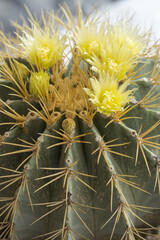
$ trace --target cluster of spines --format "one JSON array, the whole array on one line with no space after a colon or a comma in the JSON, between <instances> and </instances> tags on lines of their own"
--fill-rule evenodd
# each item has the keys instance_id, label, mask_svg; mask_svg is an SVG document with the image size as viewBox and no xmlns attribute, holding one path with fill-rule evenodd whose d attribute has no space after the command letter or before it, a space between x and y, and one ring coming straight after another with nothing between
<instances>
[{"instance_id":1,"label":"cluster of spines","mask_svg":"<svg viewBox=\"0 0 160 240\"><path fill-rule=\"evenodd\" d=\"M115 173L113 168L108 160L107 154L110 153L117 154L126 157L130 157L118 152L111 149L114 147L123 146L129 143L113 144L116 139L105 143L101 137L101 136L94 132L95 140L98 144L98 148L91 153L94 154L98 151L97 163L98 165L102 155L109 168L111 176L109 180L105 185L111 184L111 209L112 211L113 191L113 186L115 186L118 191L120 196L121 202L119 206L113 214L110 219L117 214L114 227L111 236L112 238L114 231L115 227L119 220L122 211L126 219L126 210L132 213L131 207L133 207L139 210L144 211L145 208L141 206L131 206L127 201L119 185L120 181L121 182L142 191L146 192L139 187L138 187L136 183L125 179L127 176ZM66 231L70 231L68 233L72 235L72 230L69 226L69 222L67 218L67 206L70 206L71 202L71 193L68 188L69 184L69 180L70 176L75 177L92 190L94 189L80 179L75 173L82 175L92 177L96 176L91 176L84 173L75 172L72 168L75 164L79 164L76 162L70 166L71 159L70 161L69 157L66 161L66 167L60 168L51 168L48 170L56 170L56 173L57 174L51 174L38 179L37 180L43 179L49 177L53 177L53 179L48 182L43 186L40 187L37 191L63 177L64 178L63 185L64 189L65 187L66 197L61 203L57 202L57 207L52 210L58 209L59 203L61 207L61 205L66 204L66 207L64 220L64 224L61 231L60 230L54 231L52 236L59 236L56 234L63 234L67 237ZM16 181L21 181L18 193L20 192L22 187L26 187L30 201L31 201L29 191L27 185L27 180L25 177L25 172L19 172L18 170L23 162L23 164L34 154L36 154L37 167L38 169L38 158L37 143L32 144L28 142L22 140L23 145L19 144L14 144L20 147L26 147L26 149L15 151L8 153L2 154L1 156L5 155L16 154L23 152L32 152L17 168L17 170L8 169L4 169L15 173L12 178L11 174L8 186L8 181L4 181L3 184L7 184L2 190L3 190L10 185ZM73 119L66 119L63 123L63 127L67 129L67 132L63 130L60 133L53 129L59 136L50 135L46 134L42 134L42 136L50 137L55 138L62 141L50 146L47 148L54 147L61 145L66 145L63 152L68 152L71 147L73 143L87 143L86 141L78 140L80 136L81 137L89 135L87 134L83 134L79 136L73 136L73 131L75 126ZM11 213L7 204L6 208L10 213L8 217L13 218L14 222L14 216L12 216L12 211L14 214L18 206L13 203L17 203L17 200L19 193L15 201L15 197L10 204L12 208ZM130 230L125 232L127 234L135 235L138 234L134 225L131 226L127 224ZM159 173L156 169L156 179L154 189L155 191L156 184L159 183ZM157 157L153 156L156 161L155 165L157 170L159 167L159 163ZM130 135L137 138L136 131L130 130ZM151 127L150 131L154 129L159 123L158 121L155 126ZM6 219L2 225L2 230L7 222ZM14 145L11 143L6 143L5 141L0 144L5 144ZM45 203L51 205L56 206L56 203ZM82 221L83 221L75 209L73 211L77 214ZM39 143L43 142L40 141L42 137L39 137ZM43 216L36 220L35 223L43 217ZM6 131L5 135L6 137L9 135ZM84 221L84 225L88 230L88 228ZM11 228L13 232L13 221ZM102 228L109 222L107 221ZM148 224L150 228L153 226ZM135 177L129 175L128 177ZM1 213L4 214L5 210ZM137 141L137 147L139 142ZM145 135L149 132L148 130L147 133L143 135ZM30 204L33 205L38 205L36 204ZM156 148L159 147L155 145ZM144 157L145 161L147 159ZM16 173L18 175L15 177ZM83 208L85 206L82 204ZM91 208L91 206L86 206ZM47 215L45 213L44 217ZM60 171L59 174L57 171ZM132 214L136 215L135 213ZM125 127L125 125L122 126ZM138 156L135 157L138 158ZM6 199L3 200L6 201Z\"/></svg>"}]
</instances>

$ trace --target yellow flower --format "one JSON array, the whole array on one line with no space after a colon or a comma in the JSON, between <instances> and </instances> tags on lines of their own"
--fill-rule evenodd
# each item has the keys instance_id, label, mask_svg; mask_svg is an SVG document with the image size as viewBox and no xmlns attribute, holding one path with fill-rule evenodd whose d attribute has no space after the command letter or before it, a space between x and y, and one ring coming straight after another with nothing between
<instances>
[{"instance_id":1,"label":"yellow flower","mask_svg":"<svg viewBox=\"0 0 160 240\"><path fill-rule=\"evenodd\" d=\"M35 72L31 74L30 80L30 84L29 88L31 95L35 96L33 97L45 96L49 88L49 83L50 77L47 72L40 71L42 72Z\"/></svg>"},{"instance_id":2,"label":"yellow flower","mask_svg":"<svg viewBox=\"0 0 160 240\"><path fill-rule=\"evenodd\" d=\"M114 78L114 76L109 74L109 72L106 73L104 72L99 74L99 80L95 79L97 78L92 78L90 79L93 91L87 88L84 89L86 93L90 96L90 100L97 109L100 112L105 114L109 116L113 113L123 110L125 105L134 97L130 96L130 95L133 91L134 90L129 90L125 91L129 83L128 81L125 82L119 86L119 85L118 81Z\"/></svg>"},{"instance_id":3,"label":"yellow flower","mask_svg":"<svg viewBox=\"0 0 160 240\"><path fill-rule=\"evenodd\" d=\"M105 27L104 23L102 23L100 28L99 31L96 24L89 25L85 25L83 22L81 25L81 27L77 27L75 32L74 33L74 39L76 43L77 48L80 50L81 55L83 59L89 59L95 55L99 57L100 57L100 46L102 42L105 32Z\"/></svg>"},{"instance_id":4,"label":"yellow flower","mask_svg":"<svg viewBox=\"0 0 160 240\"><path fill-rule=\"evenodd\" d=\"M22 41L22 45L24 49L24 53L29 57L32 63L36 65L39 69L46 69L52 67L58 60L62 58L64 50L66 47L65 43L65 39L63 38L60 39L58 33L53 32L52 34L49 30L50 29L45 29L45 31L39 28L34 25L33 28L32 33L28 34L26 31L24 37L20 37L21 41Z\"/></svg>"},{"instance_id":5,"label":"yellow flower","mask_svg":"<svg viewBox=\"0 0 160 240\"><path fill-rule=\"evenodd\" d=\"M144 40L137 27L133 27L130 23L121 21L121 22L112 26L110 26L105 36L104 35L104 40L100 46L100 56L95 54L94 55L91 60L89 58L88 62L93 66L92 69L98 73L103 71L108 72L108 71L116 77L118 81L122 81L121 80L126 78L126 74L133 66L140 57L141 53L144 48Z\"/></svg>"}]
</instances>

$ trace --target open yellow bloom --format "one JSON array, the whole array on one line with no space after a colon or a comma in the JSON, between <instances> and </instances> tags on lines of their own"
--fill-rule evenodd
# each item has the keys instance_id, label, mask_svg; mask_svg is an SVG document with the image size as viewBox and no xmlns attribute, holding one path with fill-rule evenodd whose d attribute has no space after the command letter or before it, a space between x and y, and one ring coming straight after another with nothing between
<instances>
[{"instance_id":1,"label":"open yellow bloom","mask_svg":"<svg viewBox=\"0 0 160 240\"><path fill-rule=\"evenodd\" d=\"M112 26L110 26L105 36L103 41L100 46L100 56L96 54L95 53L91 60L89 58L88 62L93 66L92 69L97 72L101 72L103 71L108 72L108 71L116 77L118 81L122 81L121 80L126 78L126 74L133 66L140 57L141 53L144 48L144 39L139 33L138 29L135 26L135 28L127 22L122 22L121 20L121 22Z\"/></svg>"},{"instance_id":2,"label":"open yellow bloom","mask_svg":"<svg viewBox=\"0 0 160 240\"><path fill-rule=\"evenodd\" d=\"M40 71L42 72L35 72L31 74L30 80L30 84L29 88L31 95L35 96L33 97L45 96L49 88L49 83L50 77L47 72Z\"/></svg>"},{"instance_id":3,"label":"open yellow bloom","mask_svg":"<svg viewBox=\"0 0 160 240\"><path fill-rule=\"evenodd\" d=\"M63 38L60 39L58 33L50 33L49 29L45 29L45 31L35 26L33 26L33 29L32 34L25 33L24 37L20 37L21 41L22 41L22 45L24 49L24 53L29 57L32 63L36 65L39 69L46 69L52 67L58 60L62 58L64 50L66 47L65 43L65 39Z\"/></svg>"},{"instance_id":4,"label":"open yellow bloom","mask_svg":"<svg viewBox=\"0 0 160 240\"><path fill-rule=\"evenodd\" d=\"M74 33L74 39L76 43L77 48L80 50L81 55L83 59L90 59L95 55L99 57L100 57L100 47L102 43L105 32L105 27L104 23L102 23L100 28L99 31L96 24L89 25L85 25L83 22L81 25L81 27L77 27L75 32Z\"/></svg>"},{"instance_id":5,"label":"open yellow bloom","mask_svg":"<svg viewBox=\"0 0 160 240\"><path fill-rule=\"evenodd\" d=\"M117 111L121 111L123 110L125 105L133 98L130 94L132 93L132 90L127 90L126 92L127 85L128 87L129 82L127 81L119 86L118 82L114 77L114 76L109 74L109 73L110 72L106 73L102 72L104 73L100 73L98 81L95 77L90 79L93 91L87 88L84 89L86 93L90 96L90 100L97 109L100 112L105 114L109 116Z\"/></svg>"}]
</instances>

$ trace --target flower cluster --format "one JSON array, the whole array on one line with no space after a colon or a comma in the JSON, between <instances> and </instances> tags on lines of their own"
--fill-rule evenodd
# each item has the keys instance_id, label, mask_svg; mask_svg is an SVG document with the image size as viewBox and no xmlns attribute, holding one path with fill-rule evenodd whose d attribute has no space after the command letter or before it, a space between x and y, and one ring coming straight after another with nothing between
<instances>
[{"instance_id":1,"label":"flower cluster","mask_svg":"<svg viewBox=\"0 0 160 240\"><path fill-rule=\"evenodd\" d=\"M139 33L137 26L135 28L127 22L121 21L117 24L106 27L104 23L102 23L99 32L95 24L90 27L82 25L82 27L78 29L75 33L75 40L77 48L79 49L82 56L88 63L92 65L93 70L98 73L103 71L108 72L108 71L116 77L118 81L126 78L126 74L133 66L140 57L142 51L144 47L144 41L143 37Z\"/></svg>"},{"instance_id":2,"label":"flower cluster","mask_svg":"<svg viewBox=\"0 0 160 240\"><path fill-rule=\"evenodd\" d=\"M60 102L67 106L70 105L71 110L79 111L77 107L72 106L76 101L84 110L85 106L85 101L83 95L88 98L97 111L109 116L118 111L122 111L127 103L131 100L132 91L127 91L127 87L130 83L127 74L139 60L144 47L144 38L139 32L138 28L132 26L129 22L120 20L118 23L112 25L107 22L102 22L99 28L96 20L90 21L83 23L81 18L78 25L67 29L68 34L70 29L73 33L65 35L60 38L59 31L54 31L52 24L52 18L47 22L43 22L43 28L35 21L31 21L31 27L25 26L22 36L18 34L23 56L31 66L30 71L27 67L25 79L29 76L29 94L36 98L40 97L42 98L47 96L48 100L50 95L50 100L55 100L57 105L61 109L67 109L63 106L59 106ZM63 79L66 69L63 64L64 52L68 45L71 46L71 51L73 58L68 67L70 73L69 78ZM50 86L55 90L56 96L50 92ZM87 71L80 67L81 63L87 67ZM63 68L61 72L61 67ZM56 97L58 98L56 102Z\"/></svg>"},{"instance_id":3,"label":"flower cluster","mask_svg":"<svg viewBox=\"0 0 160 240\"><path fill-rule=\"evenodd\" d=\"M90 96L90 100L97 109L99 111L109 116L114 112L123 110L123 106L124 107L131 97L129 97L130 92L124 90L128 87L129 82L127 78L127 72L132 69L135 63L139 60L144 47L144 40L137 27L134 27L126 21L121 21L117 24L107 26L103 23L102 23L98 32L97 27L94 23L89 29L89 26L82 25L82 27L76 29L74 35L76 47L78 48L81 55L83 59L91 65L91 69L95 72L99 74L99 80L91 78L90 80L93 91L90 89L85 88L86 93ZM119 84L122 80L128 82L125 84Z\"/></svg>"}]
</instances>

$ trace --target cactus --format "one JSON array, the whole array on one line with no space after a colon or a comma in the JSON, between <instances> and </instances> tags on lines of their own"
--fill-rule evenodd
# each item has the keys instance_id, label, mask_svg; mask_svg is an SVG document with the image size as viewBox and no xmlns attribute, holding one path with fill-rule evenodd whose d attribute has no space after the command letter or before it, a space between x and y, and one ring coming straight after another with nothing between
<instances>
[{"instance_id":1,"label":"cactus","mask_svg":"<svg viewBox=\"0 0 160 240\"><path fill-rule=\"evenodd\" d=\"M24 21L23 27L16 24L16 38L8 38L1 32L0 99L0 239L22 240L35 239L109 239L126 240L145 239L146 233L154 234L160 223L160 186L159 171L160 163L159 158L160 140L160 105L158 45L149 46L147 34L141 34L137 28L123 19L117 24L111 24L106 20L98 27L98 16L89 17L83 22L82 12L79 6L77 25L68 7L60 7L68 22L50 14L43 16L40 22L30 14L30 26ZM59 26L65 27L65 34L60 38ZM53 27L57 20L57 30Z\"/></svg>"}]
</instances>

